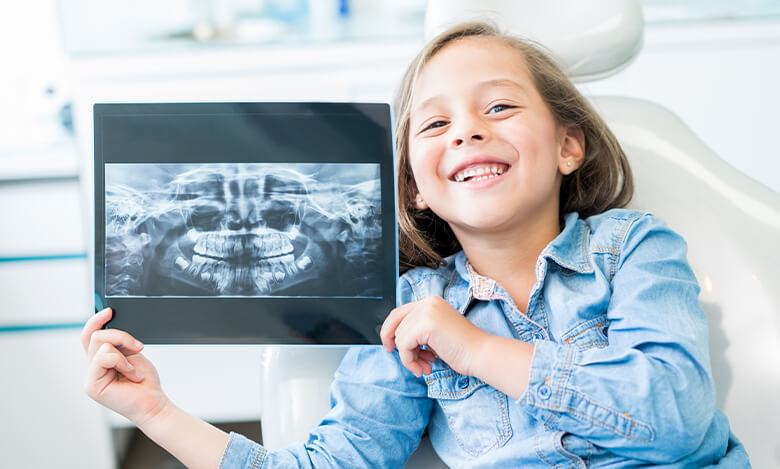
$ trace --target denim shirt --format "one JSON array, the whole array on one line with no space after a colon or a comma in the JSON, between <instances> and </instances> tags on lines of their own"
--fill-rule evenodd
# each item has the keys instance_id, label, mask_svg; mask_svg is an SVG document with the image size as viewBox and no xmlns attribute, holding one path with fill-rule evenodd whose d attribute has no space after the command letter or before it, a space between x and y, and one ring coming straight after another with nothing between
<instances>
[{"instance_id":1,"label":"denim shirt","mask_svg":"<svg viewBox=\"0 0 780 469\"><path fill-rule=\"evenodd\" d=\"M494 335L509 337L535 344L526 392L516 401L477 378L460 375L439 359L430 373L418 378L402 366L397 352L387 353L377 345L351 348L336 373L331 390L331 409L305 442L270 451L240 435L231 433L220 468L402 467L426 429L437 454L449 467L491 467L560 468L661 466L672 468L717 466L732 468L750 467L747 454L730 430L726 416L715 408L715 391L709 360L706 317L698 302L699 286L687 262L685 241L655 215L617 208L583 220L575 212L565 216L565 228L542 252L536 263L536 281L526 305L520 310L500 284L475 272L462 251L446 259L448 264L437 269L415 268L399 279L399 305L437 294L477 326Z\"/></svg>"}]
</instances>

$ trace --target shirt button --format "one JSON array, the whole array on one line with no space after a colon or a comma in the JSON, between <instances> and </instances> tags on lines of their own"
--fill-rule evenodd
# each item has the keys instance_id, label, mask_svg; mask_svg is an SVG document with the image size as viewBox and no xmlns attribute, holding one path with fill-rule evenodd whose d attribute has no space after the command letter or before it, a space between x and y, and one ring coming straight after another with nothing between
<instances>
[{"instance_id":1,"label":"shirt button","mask_svg":"<svg viewBox=\"0 0 780 469\"><path fill-rule=\"evenodd\" d=\"M540 399L547 400L551 395L552 394L550 386L546 384L545 384L538 386L537 394Z\"/></svg>"},{"instance_id":2,"label":"shirt button","mask_svg":"<svg viewBox=\"0 0 780 469\"><path fill-rule=\"evenodd\" d=\"M533 335L533 340L535 341L539 341L543 339L544 338L542 334L539 332L534 332Z\"/></svg>"},{"instance_id":3,"label":"shirt button","mask_svg":"<svg viewBox=\"0 0 780 469\"><path fill-rule=\"evenodd\" d=\"M469 385L469 378L467 377L462 377L458 379L457 384L460 387L458 388L464 389L468 387Z\"/></svg>"}]
</instances>

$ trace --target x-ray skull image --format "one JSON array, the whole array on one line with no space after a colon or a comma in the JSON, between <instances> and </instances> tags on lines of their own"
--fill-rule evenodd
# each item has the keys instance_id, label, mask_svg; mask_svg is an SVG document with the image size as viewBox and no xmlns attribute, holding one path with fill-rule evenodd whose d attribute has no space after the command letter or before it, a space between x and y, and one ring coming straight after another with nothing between
<instances>
[{"instance_id":1,"label":"x-ray skull image","mask_svg":"<svg viewBox=\"0 0 780 469\"><path fill-rule=\"evenodd\" d=\"M380 293L381 220L379 164L292 164L258 163L249 164L106 164L105 169L105 259L107 296L375 296Z\"/></svg>"}]
</instances>

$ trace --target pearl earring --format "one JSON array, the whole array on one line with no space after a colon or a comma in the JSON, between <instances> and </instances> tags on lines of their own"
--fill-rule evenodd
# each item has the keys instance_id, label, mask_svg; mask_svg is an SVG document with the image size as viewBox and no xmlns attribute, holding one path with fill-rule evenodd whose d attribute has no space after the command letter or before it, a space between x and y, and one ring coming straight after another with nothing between
<instances>
[{"instance_id":1,"label":"pearl earring","mask_svg":"<svg viewBox=\"0 0 780 469\"><path fill-rule=\"evenodd\" d=\"M567 161L567 167L571 167L572 166L572 162L571 161Z\"/></svg>"}]
</instances>

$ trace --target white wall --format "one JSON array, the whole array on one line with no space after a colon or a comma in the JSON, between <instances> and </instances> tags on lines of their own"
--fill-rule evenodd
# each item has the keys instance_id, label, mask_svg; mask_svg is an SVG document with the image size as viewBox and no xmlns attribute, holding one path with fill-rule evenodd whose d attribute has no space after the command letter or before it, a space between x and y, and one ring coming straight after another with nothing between
<instances>
[{"instance_id":1,"label":"white wall","mask_svg":"<svg viewBox=\"0 0 780 469\"><path fill-rule=\"evenodd\" d=\"M674 112L705 142L726 161L758 181L780 193L780 147L774 138L780 126L780 19L767 20L659 25L647 27L644 47L637 59L628 68L614 76L600 82L581 85L587 94L633 96L661 104Z\"/></svg>"}]
</instances>

